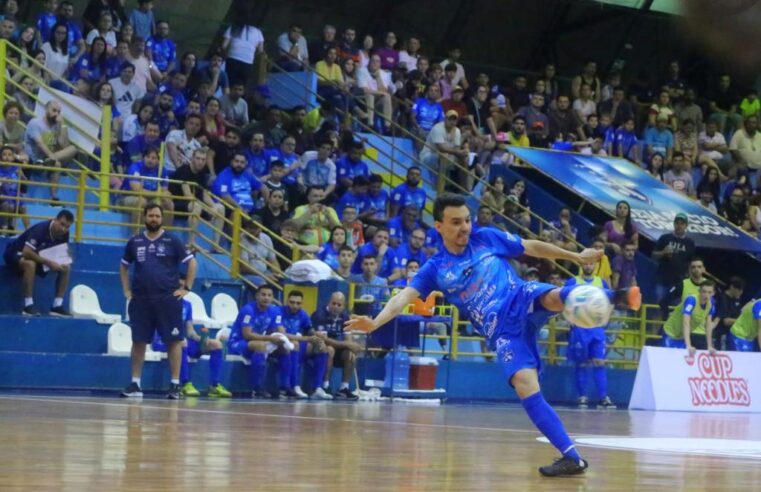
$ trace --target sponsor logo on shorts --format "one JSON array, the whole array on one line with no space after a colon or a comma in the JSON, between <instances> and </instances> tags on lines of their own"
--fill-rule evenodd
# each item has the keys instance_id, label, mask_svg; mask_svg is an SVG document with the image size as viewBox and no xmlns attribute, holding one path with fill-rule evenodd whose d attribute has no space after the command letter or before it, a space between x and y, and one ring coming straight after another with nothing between
<instances>
[{"instance_id":1,"label":"sponsor logo on shorts","mask_svg":"<svg viewBox=\"0 0 761 492\"><path fill-rule=\"evenodd\" d=\"M172 337L173 336L177 336L179 335L179 331L177 327L174 327L171 332Z\"/></svg>"}]
</instances>

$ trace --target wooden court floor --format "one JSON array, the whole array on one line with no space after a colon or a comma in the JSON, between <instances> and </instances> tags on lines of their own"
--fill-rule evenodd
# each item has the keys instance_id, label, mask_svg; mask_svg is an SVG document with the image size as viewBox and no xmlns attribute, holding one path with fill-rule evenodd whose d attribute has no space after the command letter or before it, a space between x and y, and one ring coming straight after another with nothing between
<instances>
[{"instance_id":1,"label":"wooden court floor","mask_svg":"<svg viewBox=\"0 0 761 492\"><path fill-rule=\"evenodd\" d=\"M520 407L512 405L461 405L421 406L399 403L274 402L185 400L177 402L155 399L130 402L116 398L6 395L0 395L0 490L136 490L319 490L484 491L501 490L648 491L697 490L744 491L761 490L761 416L744 414L720 415L654 412L560 410L561 417L591 465L585 476L563 479L540 478L535 467L548 463L557 455L551 446L542 442ZM627 447L633 443L652 447L635 451L599 446Z\"/></svg>"}]
</instances>

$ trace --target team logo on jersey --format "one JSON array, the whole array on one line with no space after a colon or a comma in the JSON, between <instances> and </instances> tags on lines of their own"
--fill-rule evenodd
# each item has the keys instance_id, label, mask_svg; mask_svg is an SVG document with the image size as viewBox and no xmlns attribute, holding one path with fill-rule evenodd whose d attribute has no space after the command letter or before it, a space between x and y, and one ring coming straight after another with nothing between
<instances>
[{"instance_id":1,"label":"team logo on jersey","mask_svg":"<svg viewBox=\"0 0 761 492\"><path fill-rule=\"evenodd\" d=\"M139 246L136 250L136 258L138 262L142 262L145 261L146 253L146 248L143 246Z\"/></svg>"},{"instance_id":2,"label":"team logo on jersey","mask_svg":"<svg viewBox=\"0 0 761 492\"><path fill-rule=\"evenodd\" d=\"M250 323L251 319L251 315L245 315L243 319L243 324L246 325Z\"/></svg>"},{"instance_id":3,"label":"team logo on jersey","mask_svg":"<svg viewBox=\"0 0 761 492\"><path fill-rule=\"evenodd\" d=\"M177 336L179 335L179 331L177 327L174 327L171 332L172 337L173 336Z\"/></svg>"}]
</instances>

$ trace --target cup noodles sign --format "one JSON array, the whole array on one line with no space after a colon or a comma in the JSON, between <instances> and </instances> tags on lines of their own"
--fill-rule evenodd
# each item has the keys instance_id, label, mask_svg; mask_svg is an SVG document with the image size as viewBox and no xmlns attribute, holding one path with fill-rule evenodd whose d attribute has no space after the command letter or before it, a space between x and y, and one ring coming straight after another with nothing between
<instances>
[{"instance_id":1,"label":"cup noodles sign","mask_svg":"<svg viewBox=\"0 0 761 492\"><path fill-rule=\"evenodd\" d=\"M696 357L684 357L688 366L697 368L699 376L687 378L692 398L692 403L695 407L717 405L726 405L748 407L752 404L747 378L733 377L733 362L730 356L718 353L714 355L701 351Z\"/></svg>"}]
</instances>

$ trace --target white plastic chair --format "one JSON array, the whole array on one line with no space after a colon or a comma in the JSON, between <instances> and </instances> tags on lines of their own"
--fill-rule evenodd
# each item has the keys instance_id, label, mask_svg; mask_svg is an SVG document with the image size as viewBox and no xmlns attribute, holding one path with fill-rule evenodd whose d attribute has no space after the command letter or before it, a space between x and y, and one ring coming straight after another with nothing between
<instances>
[{"instance_id":1,"label":"white plastic chair","mask_svg":"<svg viewBox=\"0 0 761 492\"><path fill-rule=\"evenodd\" d=\"M229 295L225 293L219 293L212 298L211 309L211 318L225 326L231 326L235 321L239 311L236 301Z\"/></svg>"},{"instance_id":2,"label":"white plastic chair","mask_svg":"<svg viewBox=\"0 0 761 492\"><path fill-rule=\"evenodd\" d=\"M110 325L121 321L121 316L117 314L107 314L102 311L97 294L93 289L85 285L81 284L74 287L70 293L70 310L73 317L84 319L94 319L97 323Z\"/></svg>"},{"instance_id":3,"label":"white plastic chair","mask_svg":"<svg viewBox=\"0 0 761 492\"><path fill-rule=\"evenodd\" d=\"M188 292L184 297L191 305L193 314L193 318L192 320L194 324L200 324L208 328L221 328L225 326L223 324L209 317L203 301L198 295L193 292Z\"/></svg>"},{"instance_id":4,"label":"white plastic chair","mask_svg":"<svg viewBox=\"0 0 761 492\"><path fill-rule=\"evenodd\" d=\"M107 355L123 357L128 357L131 355L132 341L131 327L118 321L109 327L107 335ZM162 357L161 353L152 351L150 344L146 347L145 361L160 361Z\"/></svg>"}]
</instances>

